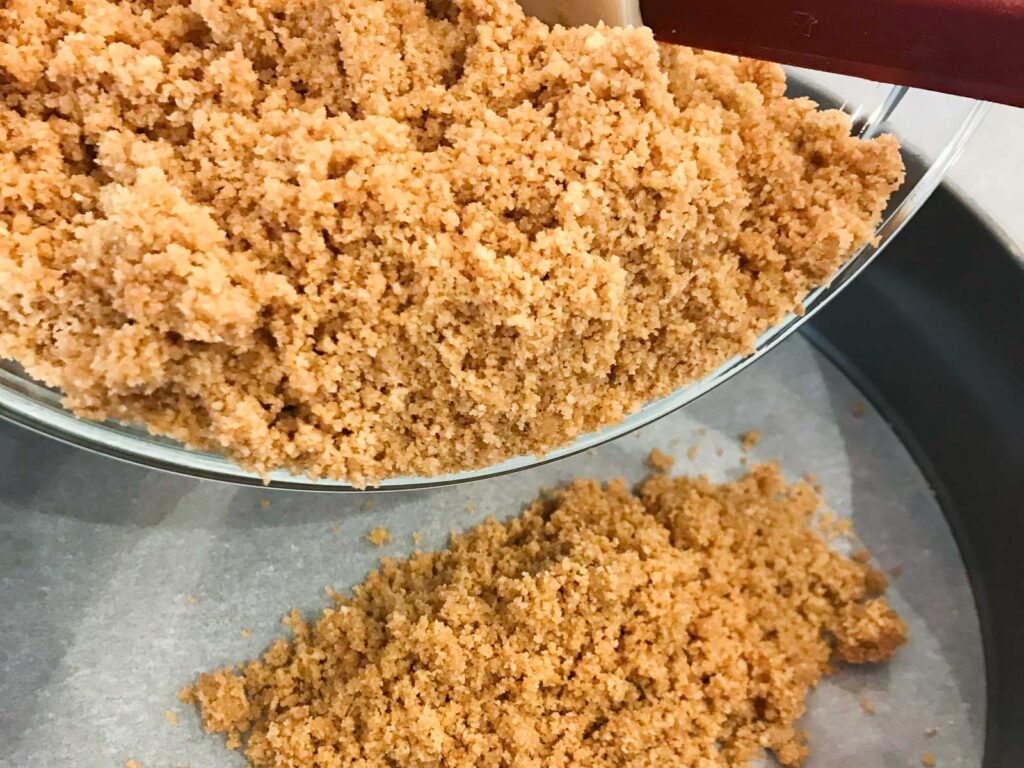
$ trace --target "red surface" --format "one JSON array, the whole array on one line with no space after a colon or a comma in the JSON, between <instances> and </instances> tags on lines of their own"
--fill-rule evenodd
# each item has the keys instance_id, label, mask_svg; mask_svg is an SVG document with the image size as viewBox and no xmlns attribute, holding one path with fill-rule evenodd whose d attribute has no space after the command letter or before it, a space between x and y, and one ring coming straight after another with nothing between
<instances>
[{"instance_id":1,"label":"red surface","mask_svg":"<svg viewBox=\"0 0 1024 768\"><path fill-rule=\"evenodd\" d=\"M887 82L1024 106L1024 0L640 0L642 18L660 40Z\"/></svg>"}]
</instances>

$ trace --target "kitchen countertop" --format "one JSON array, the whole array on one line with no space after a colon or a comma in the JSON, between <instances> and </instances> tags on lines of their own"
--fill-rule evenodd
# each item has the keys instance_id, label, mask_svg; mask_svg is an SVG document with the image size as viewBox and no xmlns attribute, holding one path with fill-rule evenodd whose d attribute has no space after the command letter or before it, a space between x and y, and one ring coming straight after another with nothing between
<instances>
[{"instance_id":1,"label":"kitchen countertop","mask_svg":"<svg viewBox=\"0 0 1024 768\"><path fill-rule=\"evenodd\" d=\"M993 105L983 123L969 142L962 155L948 176L948 181L1000 226L1016 245L1018 254L1024 259L1024 110L1001 105Z\"/></svg>"}]
</instances>

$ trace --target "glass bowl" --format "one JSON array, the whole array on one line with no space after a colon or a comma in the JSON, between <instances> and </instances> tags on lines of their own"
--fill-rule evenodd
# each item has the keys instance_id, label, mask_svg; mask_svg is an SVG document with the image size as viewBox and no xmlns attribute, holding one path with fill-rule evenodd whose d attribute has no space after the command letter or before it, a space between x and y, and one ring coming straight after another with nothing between
<instances>
[{"instance_id":1,"label":"glass bowl","mask_svg":"<svg viewBox=\"0 0 1024 768\"><path fill-rule=\"evenodd\" d=\"M577 453L629 433L689 403L739 372L788 336L835 295L889 243L936 188L985 114L986 103L919 90L804 70L789 69L789 95L809 95L825 107L839 107L852 116L854 133L867 139L883 131L896 134L903 143L908 176L904 185L896 192L878 228L876 242L859 250L829 283L806 296L803 316L791 315L760 336L754 353L733 358L705 377L648 404L615 425L582 436L544 456L521 456L481 469L430 477L397 477L383 480L375 490L405 490L427 488L482 479L529 468ZM59 392L35 382L11 361L0 361L0 417L64 442L144 466L196 477L253 485L264 484L264 478L242 469L225 456L190 449L170 439L153 436L140 426L82 420L62 408ZM355 491L343 481L315 480L278 470L268 474L270 487L323 491Z\"/></svg>"}]
</instances>

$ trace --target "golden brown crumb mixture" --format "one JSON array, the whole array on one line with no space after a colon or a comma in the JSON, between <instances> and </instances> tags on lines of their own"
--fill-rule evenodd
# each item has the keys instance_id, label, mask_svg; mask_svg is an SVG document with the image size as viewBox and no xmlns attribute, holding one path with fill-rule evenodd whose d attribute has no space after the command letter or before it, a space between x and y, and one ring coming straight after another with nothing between
<instances>
[{"instance_id":1,"label":"golden brown crumb mixture","mask_svg":"<svg viewBox=\"0 0 1024 768\"><path fill-rule=\"evenodd\" d=\"M760 431L754 430L744 431L740 436L742 450L750 452L749 451L758 445L761 439Z\"/></svg>"},{"instance_id":2,"label":"golden brown crumb mixture","mask_svg":"<svg viewBox=\"0 0 1024 768\"><path fill-rule=\"evenodd\" d=\"M312 626L291 613L292 640L280 639L260 659L200 676L181 698L198 705L207 731L227 733L256 768L340 768L344 766L436 766L484 768L502 766L741 766L767 746L787 767L799 764L808 751L794 723L804 711L807 694L835 660L883 660L905 640L905 626L881 597L868 596L865 566L832 551L809 525L821 500L805 482L787 486L775 465L760 465L739 481L716 486L707 480L653 476L634 494L620 481L605 486L583 479L531 505L522 516L505 523L491 521L453 538L448 549L383 563L349 598L339 596Z\"/></svg>"},{"instance_id":3,"label":"golden brown crumb mixture","mask_svg":"<svg viewBox=\"0 0 1024 768\"><path fill-rule=\"evenodd\" d=\"M400 473L435 474L549 449L625 415L742 352L867 241L903 171L896 142L891 136L858 142L845 115L784 97L784 73L775 65L657 44L647 29L549 28L504 0L9 0L0 13L0 356L15 358L33 375L64 390L66 406L85 418L131 420L195 446L223 451L254 471L278 467L365 484Z\"/></svg>"},{"instance_id":4,"label":"golden brown crumb mixture","mask_svg":"<svg viewBox=\"0 0 1024 768\"><path fill-rule=\"evenodd\" d=\"M649 454L647 460L648 466L657 471L664 472L671 470L676 460L671 456L654 447Z\"/></svg>"},{"instance_id":5,"label":"golden brown crumb mixture","mask_svg":"<svg viewBox=\"0 0 1024 768\"><path fill-rule=\"evenodd\" d=\"M388 530L382 526L378 526L370 531L367 535L367 540L376 547L381 547L391 542L392 538Z\"/></svg>"}]
</instances>

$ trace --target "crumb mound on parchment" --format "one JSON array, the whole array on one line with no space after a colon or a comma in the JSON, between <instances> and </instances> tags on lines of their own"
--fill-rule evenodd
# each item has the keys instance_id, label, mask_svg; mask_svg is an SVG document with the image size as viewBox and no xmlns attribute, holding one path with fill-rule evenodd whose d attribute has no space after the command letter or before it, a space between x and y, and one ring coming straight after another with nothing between
<instances>
[{"instance_id":1,"label":"crumb mound on parchment","mask_svg":"<svg viewBox=\"0 0 1024 768\"><path fill-rule=\"evenodd\" d=\"M501 524L493 520L453 538L447 549L384 562L348 598L332 593L336 603L310 625L295 610L286 620L294 637L279 640L259 659L204 675L182 692L183 700L198 705L207 731L227 733L229 746L242 746L253 768L339 768L370 765L471 767L541 765L583 767L700 765L736 768L769 748L785 766L798 766L808 751L794 723L804 712L808 692L837 660L872 663L889 657L906 637L906 627L881 597L870 593L870 566L834 552L811 525L821 499L805 481L786 486L776 465L759 465L741 480L716 486L703 478L652 476L634 493L623 484L579 480L531 504L522 516Z\"/></svg>"}]
</instances>

